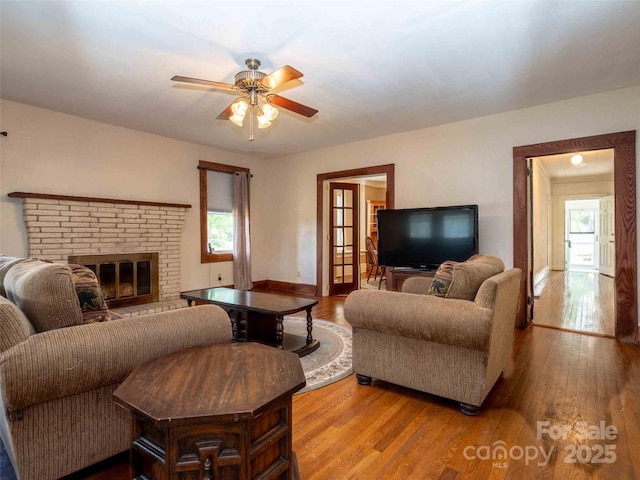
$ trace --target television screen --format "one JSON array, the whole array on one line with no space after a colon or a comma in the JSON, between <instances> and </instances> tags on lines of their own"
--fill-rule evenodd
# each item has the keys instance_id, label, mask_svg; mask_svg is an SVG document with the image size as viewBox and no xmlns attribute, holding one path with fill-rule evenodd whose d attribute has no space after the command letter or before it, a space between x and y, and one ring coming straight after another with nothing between
<instances>
[{"instance_id":1,"label":"television screen","mask_svg":"<svg viewBox=\"0 0 640 480\"><path fill-rule=\"evenodd\" d=\"M409 267L425 269L436 269L445 260L464 261L478 252L478 205L473 205L389 210L378 210L378 261L380 265L398 267Z\"/></svg>"}]
</instances>

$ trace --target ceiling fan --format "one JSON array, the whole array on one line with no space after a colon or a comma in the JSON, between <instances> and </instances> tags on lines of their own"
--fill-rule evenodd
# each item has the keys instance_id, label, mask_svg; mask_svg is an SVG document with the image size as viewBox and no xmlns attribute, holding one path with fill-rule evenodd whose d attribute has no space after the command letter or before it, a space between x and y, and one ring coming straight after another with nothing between
<instances>
[{"instance_id":1,"label":"ceiling fan","mask_svg":"<svg viewBox=\"0 0 640 480\"><path fill-rule=\"evenodd\" d=\"M258 128L265 128L269 127L278 114L277 106L307 117L312 117L319 111L276 94L268 93L273 89L290 81L300 78L304 75L294 68L287 65L269 74L259 71L260 61L254 58L250 58L245 61L248 70L239 71L235 76L235 84L205 80L181 76L173 76L171 81L199 84L222 89L237 91L243 95L234 101L218 115L217 119L230 120L238 126L242 126L245 115L249 112L250 126L250 141L254 140L253 129L253 118L255 114L258 124Z\"/></svg>"}]
</instances>

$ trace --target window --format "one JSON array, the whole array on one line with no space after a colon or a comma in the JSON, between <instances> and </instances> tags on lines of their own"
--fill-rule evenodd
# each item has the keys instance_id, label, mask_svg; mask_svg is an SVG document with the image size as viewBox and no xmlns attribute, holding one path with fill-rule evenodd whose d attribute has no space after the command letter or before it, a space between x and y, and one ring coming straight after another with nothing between
<instances>
[{"instance_id":1,"label":"window","mask_svg":"<svg viewBox=\"0 0 640 480\"><path fill-rule=\"evenodd\" d=\"M208 211L207 223L208 237L207 249L209 254L228 252L232 252L233 248L233 221L231 213L227 212Z\"/></svg>"},{"instance_id":2,"label":"window","mask_svg":"<svg viewBox=\"0 0 640 480\"><path fill-rule=\"evenodd\" d=\"M209 254L220 253L231 253L233 249L233 230L232 207L233 198L232 191L232 179L233 173L210 170L206 170L207 196L207 251Z\"/></svg>"},{"instance_id":3,"label":"window","mask_svg":"<svg viewBox=\"0 0 640 480\"><path fill-rule=\"evenodd\" d=\"M199 162L200 180L201 243L201 263L229 261L233 261L233 225L232 206L233 198L232 189L234 172L243 171L249 173L248 169L233 166L201 161Z\"/></svg>"},{"instance_id":4,"label":"window","mask_svg":"<svg viewBox=\"0 0 640 480\"><path fill-rule=\"evenodd\" d=\"M595 209L570 209L570 234L595 234Z\"/></svg>"}]
</instances>

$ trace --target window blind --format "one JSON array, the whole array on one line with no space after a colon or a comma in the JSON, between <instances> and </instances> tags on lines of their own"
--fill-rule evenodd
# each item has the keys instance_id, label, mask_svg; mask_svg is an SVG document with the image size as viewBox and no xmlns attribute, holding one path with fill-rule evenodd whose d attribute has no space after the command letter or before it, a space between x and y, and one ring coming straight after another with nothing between
<instances>
[{"instance_id":1,"label":"window blind","mask_svg":"<svg viewBox=\"0 0 640 480\"><path fill-rule=\"evenodd\" d=\"M233 173L221 172L219 171L207 170L207 208L208 212L217 212L232 213L233 197L232 193L233 177Z\"/></svg>"}]
</instances>

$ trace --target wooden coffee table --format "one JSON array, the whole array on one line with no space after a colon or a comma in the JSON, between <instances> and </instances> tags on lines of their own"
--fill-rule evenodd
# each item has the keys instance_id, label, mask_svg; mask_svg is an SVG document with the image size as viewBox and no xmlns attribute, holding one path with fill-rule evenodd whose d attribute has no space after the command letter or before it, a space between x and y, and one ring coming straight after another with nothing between
<instances>
[{"instance_id":1,"label":"wooden coffee table","mask_svg":"<svg viewBox=\"0 0 640 480\"><path fill-rule=\"evenodd\" d=\"M316 350L321 343L312 336L313 321L311 313L312 307L319 303L315 299L259 292L255 292L220 287L182 292L180 296L188 301L190 307L194 301L197 304L215 304L226 310L232 320L233 340L241 342L256 341L294 352L301 356L306 355ZM283 321L285 315L296 313L301 311L306 311L307 325L307 333L306 337L289 334L284 332Z\"/></svg>"},{"instance_id":2,"label":"wooden coffee table","mask_svg":"<svg viewBox=\"0 0 640 480\"><path fill-rule=\"evenodd\" d=\"M228 480L277 480L299 478L295 456L292 451L292 395L307 384L298 355L252 342L213 345L193 348L153 360L137 367L114 392L114 402L130 411L132 418L131 472L129 478L137 480L165 480L182 478Z\"/></svg>"}]
</instances>

